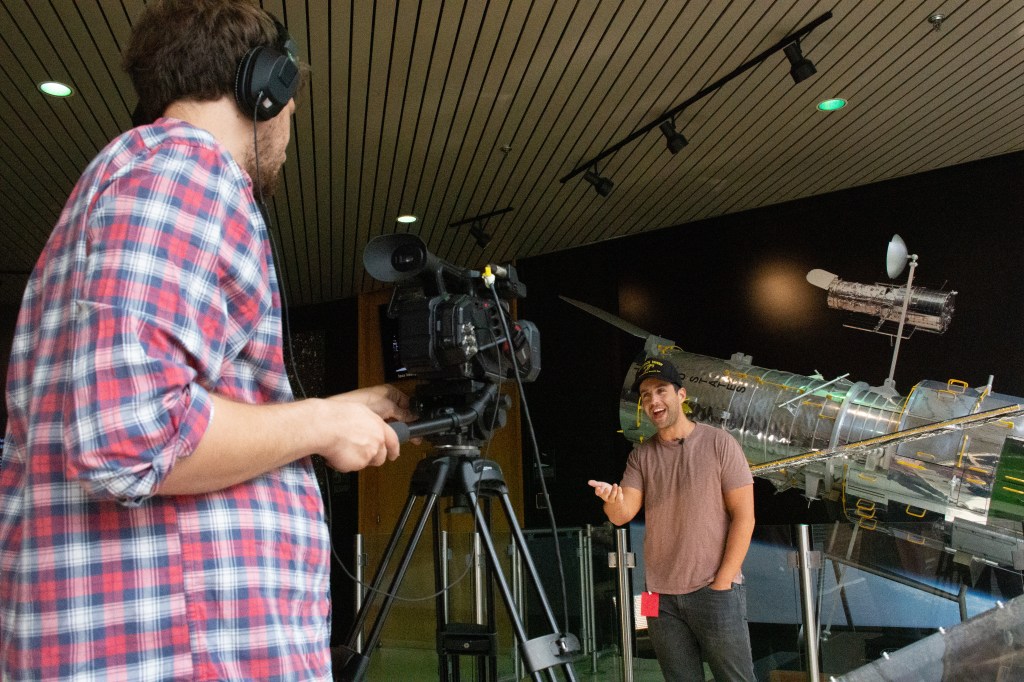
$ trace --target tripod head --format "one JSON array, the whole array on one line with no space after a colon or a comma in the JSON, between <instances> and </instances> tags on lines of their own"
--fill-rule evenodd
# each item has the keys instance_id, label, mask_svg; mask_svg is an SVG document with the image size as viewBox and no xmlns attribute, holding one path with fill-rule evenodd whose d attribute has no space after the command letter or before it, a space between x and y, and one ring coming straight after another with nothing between
<instances>
[{"instance_id":1,"label":"tripod head","mask_svg":"<svg viewBox=\"0 0 1024 682\"><path fill-rule=\"evenodd\" d=\"M431 382L418 385L415 390L413 400L416 412L421 415L421 419L410 424L394 423L390 425L402 443L416 437L425 437L434 445L478 445L486 441L495 430L505 425L511 401L507 395L499 395L498 384L465 379L451 381Z\"/></svg>"}]
</instances>

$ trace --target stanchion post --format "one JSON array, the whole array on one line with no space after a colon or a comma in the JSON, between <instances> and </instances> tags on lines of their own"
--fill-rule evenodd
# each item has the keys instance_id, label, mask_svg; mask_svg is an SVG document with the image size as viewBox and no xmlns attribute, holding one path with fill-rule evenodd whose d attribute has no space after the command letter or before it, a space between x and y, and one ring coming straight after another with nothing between
<instances>
[{"instance_id":1,"label":"stanchion post","mask_svg":"<svg viewBox=\"0 0 1024 682\"><path fill-rule=\"evenodd\" d=\"M809 528L808 524L798 524L798 566L801 603L805 636L808 682L820 682L820 672L818 650L818 627L814 604L814 597L813 582L811 578L811 569L820 567L820 554L811 551Z\"/></svg>"},{"instance_id":2,"label":"stanchion post","mask_svg":"<svg viewBox=\"0 0 1024 682\"><path fill-rule=\"evenodd\" d=\"M633 682L633 656L632 617L633 602L631 590L629 570L635 567L635 555L627 550L628 542L628 528L619 528L616 532L616 553L609 553L609 566L617 569L618 597L618 604L620 620L620 636L622 668L622 682Z\"/></svg>"},{"instance_id":3,"label":"stanchion post","mask_svg":"<svg viewBox=\"0 0 1024 682\"><path fill-rule=\"evenodd\" d=\"M354 575L355 579L354 588L354 614L358 613L362 607L364 595L364 572L366 561L366 557L364 551L364 542L362 534L356 534L354 537ZM356 639L355 647L357 652L362 652L362 633Z\"/></svg>"}]
</instances>

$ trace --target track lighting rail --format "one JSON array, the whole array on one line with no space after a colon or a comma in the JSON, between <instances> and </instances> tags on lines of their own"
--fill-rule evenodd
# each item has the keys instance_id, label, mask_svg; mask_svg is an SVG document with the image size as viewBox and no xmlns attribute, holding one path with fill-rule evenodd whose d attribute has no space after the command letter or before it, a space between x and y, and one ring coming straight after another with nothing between
<instances>
[{"instance_id":1,"label":"track lighting rail","mask_svg":"<svg viewBox=\"0 0 1024 682\"><path fill-rule=\"evenodd\" d=\"M752 58L721 78L710 84L691 97L664 113L651 122L638 129L619 142L609 147L594 157L580 164L560 179L562 184L579 174L595 168L596 164L643 135L660 126L666 121L673 121L679 113L694 103L712 93L741 74L766 60L770 56L785 49L789 45L798 42L814 29L833 17L832 12L825 13L786 36L773 45Z\"/></svg>"}]
</instances>

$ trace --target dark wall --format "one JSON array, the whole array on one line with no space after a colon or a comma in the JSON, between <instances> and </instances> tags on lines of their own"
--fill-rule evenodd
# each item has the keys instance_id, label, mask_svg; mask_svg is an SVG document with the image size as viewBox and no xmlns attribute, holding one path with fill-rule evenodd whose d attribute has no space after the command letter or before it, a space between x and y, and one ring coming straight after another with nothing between
<instances>
[{"instance_id":1,"label":"dark wall","mask_svg":"<svg viewBox=\"0 0 1024 682\"><path fill-rule=\"evenodd\" d=\"M591 503L588 496L581 505L588 477L618 480L621 473L620 458L613 455L628 452L628 443L614 433L618 423L618 392L628 360L641 342L557 298L563 295L615 313L618 308L618 263L608 258L607 249L591 247L523 261L517 271L528 288L528 296L519 306L520 317L535 323L540 330L542 369L536 382L524 386L547 477L547 482L559 525L577 525L583 517L579 513ZM549 521L538 500L540 486L530 439L523 434L526 527L547 527Z\"/></svg>"},{"instance_id":2,"label":"dark wall","mask_svg":"<svg viewBox=\"0 0 1024 682\"><path fill-rule=\"evenodd\" d=\"M803 374L819 371L828 379L849 372L851 379L879 386L888 374L893 351L889 337L843 328L847 314L826 308L825 292L806 283L805 274L818 267L855 282L889 282L885 269L886 247L895 232L920 259L913 285L958 291L952 324L944 336L919 331L901 345L895 376L897 389L904 395L920 380L960 379L976 387L995 375L994 391L1024 397L1024 191L1024 154L1015 154L717 218L521 261L518 272L530 289L519 315L539 324L545 364L538 380L527 391L541 448L551 459L555 476L549 481L560 526L604 522L604 516L586 484L587 478L619 479L630 446L618 433L618 398L627 368L643 343L559 300L560 293L603 308L651 332L674 340L687 351L725 358L738 351L751 355L755 365ZM820 520L821 511L795 494L773 496L773 488L762 481L757 485L759 521L783 523ZM528 511L527 525L545 525L546 520Z\"/></svg>"}]
</instances>

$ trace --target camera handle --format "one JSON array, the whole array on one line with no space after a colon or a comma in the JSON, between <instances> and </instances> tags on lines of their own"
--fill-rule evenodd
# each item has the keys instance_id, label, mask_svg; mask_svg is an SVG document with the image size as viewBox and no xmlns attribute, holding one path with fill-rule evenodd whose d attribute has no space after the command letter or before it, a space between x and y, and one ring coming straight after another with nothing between
<instances>
[{"instance_id":1,"label":"camera handle","mask_svg":"<svg viewBox=\"0 0 1024 682\"><path fill-rule=\"evenodd\" d=\"M500 592L526 668L536 682L541 682L541 671L546 671L548 680L555 680L554 668L562 666L567 682L576 682L570 660L582 649L575 635L560 632L523 533L517 521L499 465L493 461L479 458L479 449L471 445L437 448L447 453L420 460L412 477L409 496L383 555L366 599L358 613L344 648L348 656L336 673L346 682L360 682L366 677L371 654L377 647L383 628L428 519L432 519L435 583L439 592L436 605L437 637L440 680L459 679L458 655L471 654L478 658L480 678L497 680L497 647L492 608L488 608L488 625L446 623L444 613L444 598L439 551L440 520L437 498L463 495L468 499L488 556L490 573ZM490 529L490 499L499 499L514 542L521 555L552 633L528 640L524 624L516 608L509 583L503 572ZM423 507L386 592L382 588L389 564L410 520L417 497L425 497ZM357 643L376 598L383 599L361 651ZM484 657L490 661L489 672L484 666ZM485 510L476 503L484 497Z\"/></svg>"},{"instance_id":2,"label":"camera handle","mask_svg":"<svg viewBox=\"0 0 1024 682\"><path fill-rule=\"evenodd\" d=\"M440 416L411 423L393 422L388 425L395 431L400 443L404 443L413 438L427 436L456 430L460 427L467 426L481 417L489 404L496 398L498 391L498 384L489 384L483 392L468 406L461 410L451 410Z\"/></svg>"}]
</instances>

